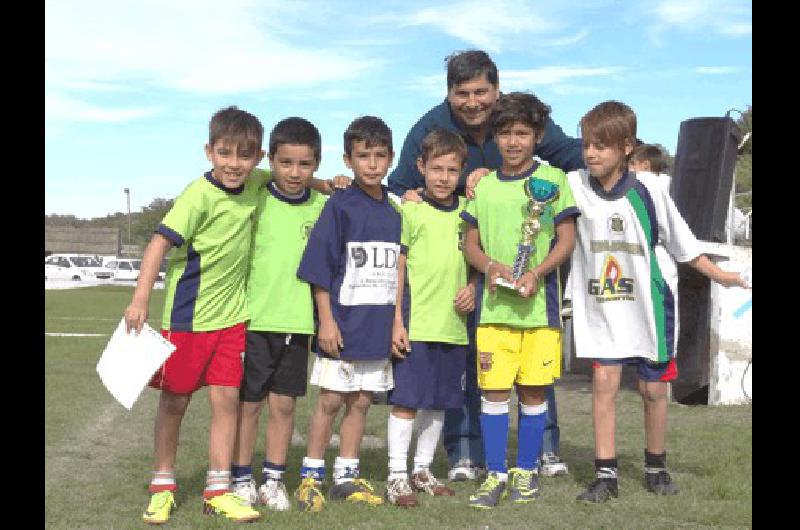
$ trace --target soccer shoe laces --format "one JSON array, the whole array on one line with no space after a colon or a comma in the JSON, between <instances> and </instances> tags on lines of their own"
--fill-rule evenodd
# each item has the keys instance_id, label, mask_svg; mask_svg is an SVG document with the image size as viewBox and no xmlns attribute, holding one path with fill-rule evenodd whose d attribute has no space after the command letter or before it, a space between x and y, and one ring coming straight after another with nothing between
<instances>
[{"instance_id":1,"label":"soccer shoe laces","mask_svg":"<svg viewBox=\"0 0 800 530\"><path fill-rule=\"evenodd\" d=\"M514 488L525 491L526 490L532 490L532 484L533 474L531 471L519 470L513 474L512 479L512 484Z\"/></svg>"},{"instance_id":2,"label":"soccer shoe laces","mask_svg":"<svg viewBox=\"0 0 800 530\"><path fill-rule=\"evenodd\" d=\"M371 493L375 492L374 491L373 487L365 480L367 479L358 478L353 480L353 483L362 487L369 491Z\"/></svg>"},{"instance_id":3,"label":"soccer shoe laces","mask_svg":"<svg viewBox=\"0 0 800 530\"><path fill-rule=\"evenodd\" d=\"M492 492L501 482L497 476L491 473L490 473L485 480L481 485L477 493L478 495L483 494L488 494Z\"/></svg>"},{"instance_id":4,"label":"soccer shoe laces","mask_svg":"<svg viewBox=\"0 0 800 530\"><path fill-rule=\"evenodd\" d=\"M390 495L395 496L404 496L413 494L413 490L411 488L409 482L403 478L389 481L388 486L388 491Z\"/></svg>"},{"instance_id":5,"label":"soccer shoe laces","mask_svg":"<svg viewBox=\"0 0 800 530\"><path fill-rule=\"evenodd\" d=\"M167 490L159 492L152 495L147 511L150 512L154 512L162 509L167 503L171 503L175 505L174 497L171 491Z\"/></svg>"}]
</instances>

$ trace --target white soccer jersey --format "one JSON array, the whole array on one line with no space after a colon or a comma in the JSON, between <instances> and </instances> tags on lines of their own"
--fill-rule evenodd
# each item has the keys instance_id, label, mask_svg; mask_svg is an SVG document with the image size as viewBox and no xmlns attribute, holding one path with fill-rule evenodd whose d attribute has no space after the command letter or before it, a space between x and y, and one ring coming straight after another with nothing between
<instances>
[{"instance_id":1,"label":"white soccer jersey","mask_svg":"<svg viewBox=\"0 0 800 530\"><path fill-rule=\"evenodd\" d=\"M677 262L688 262L701 254L699 243L678 211L667 190L654 174L646 172L626 172L611 191L606 192L596 179L583 169L568 173L568 179L581 215L577 219L577 242L573 253L569 286L571 290L576 356L584 358L615 358L642 357L655 362L665 362L675 355L677 340L677 281L665 281L663 257L657 257L656 246L660 243Z\"/></svg>"}]
</instances>

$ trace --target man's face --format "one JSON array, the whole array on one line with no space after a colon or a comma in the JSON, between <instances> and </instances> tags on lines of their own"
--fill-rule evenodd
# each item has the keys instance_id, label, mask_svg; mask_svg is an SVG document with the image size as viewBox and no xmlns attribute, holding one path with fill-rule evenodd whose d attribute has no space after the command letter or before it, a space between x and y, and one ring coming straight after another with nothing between
<instances>
[{"instance_id":1,"label":"man's face","mask_svg":"<svg viewBox=\"0 0 800 530\"><path fill-rule=\"evenodd\" d=\"M447 98L453 112L460 123L467 129L478 129L486 124L499 95L499 87L492 84L485 73L472 79L456 85L449 89Z\"/></svg>"}]
</instances>

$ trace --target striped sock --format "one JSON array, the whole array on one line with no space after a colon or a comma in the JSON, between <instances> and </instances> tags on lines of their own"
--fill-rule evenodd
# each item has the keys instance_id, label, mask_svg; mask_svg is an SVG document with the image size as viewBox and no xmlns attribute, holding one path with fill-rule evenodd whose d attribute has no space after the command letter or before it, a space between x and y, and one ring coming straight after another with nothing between
<instances>
[{"instance_id":1,"label":"striped sock","mask_svg":"<svg viewBox=\"0 0 800 530\"><path fill-rule=\"evenodd\" d=\"M321 484L325 478L325 463L324 459L313 459L306 456L302 461L301 472L301 478L313 477L318 484Z\"/></svg>"},{"instance_id":2,"label":"striped sock","mask_svg":"<svg viewBox=\"0 0 800 530\"><path fill-rule=\"evenodd\" d=\"M275 464L265 459L263 463L262 474L262 481L265 482L271 480L282 481L286 470L286 466L284 463L283 465Z\"/></svg>"},{"instance_id":3,"label":"striped sock","mask_svg":"<svg viewBox=\"0 0 800 530\"><path fill-rule=\"evenodd\" d=\"M252 465L237 465L233 464L231 467L232 482L234 485L241 484L246 484L253 479Z\"/></svg>"},{"instance_id":4,"label":"striped sock","mask_svg":"<svg viewBox=\"0 0 800 530\"><path fill-rule=\"evenodd\" d=\"M175 479L175 472L174 471L154 471L149 488L149 493L157 493L163 491L173 491L177 490L177 487Z\"/></svg>"},{"instance_id":5,"label":"striped sock","mask_svg":"<svg viewBox=\"0 0 800 530\"><path fill-rule=\"evenodd\" d=\"M617 481L617 469L618 465L616 457L611 459L595 459L596 478Z\"/></svg>"},{"instance_id":6,"label":"striped sock","mask_svg":"<svg viewBox=\"0 0 800 530\"><path fill-rule=\"evenodd\" d=\"M210 498L230 492L231 471L227 470L209 470L207 473L206 486L203 494L204 498Z\"/></svg>"},{"instance_id":7,"label":"striped sock","mask_svg":"<svg viewBox=\"0 0 800 530\"><path fill-rule=\"evenodd\" d=\"M345 458L337 456L334 465L334 483L337 485L342 483L351 481L359 477L359 458Z\"/></svg>"}]
</instances>

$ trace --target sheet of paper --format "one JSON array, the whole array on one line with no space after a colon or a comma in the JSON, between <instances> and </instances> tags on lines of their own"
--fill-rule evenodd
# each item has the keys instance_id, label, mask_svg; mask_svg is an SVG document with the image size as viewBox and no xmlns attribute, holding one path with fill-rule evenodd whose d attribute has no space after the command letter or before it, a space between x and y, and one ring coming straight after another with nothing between
<instances>
[{"instance_id":1,"label":"sheet of paper","mask_svg":"<svg viewBox=\"0 0 800 530\"><path fill-rule=\"evenodd\" d=\"M125 328L124 317L115 330L98 362L96 369L101 380L112 395L129 411L156 370L161 366L175 349L174 345L167 340L146 323L138 335L134 332L127 334Z\"/></svg>"}]
</instances>

